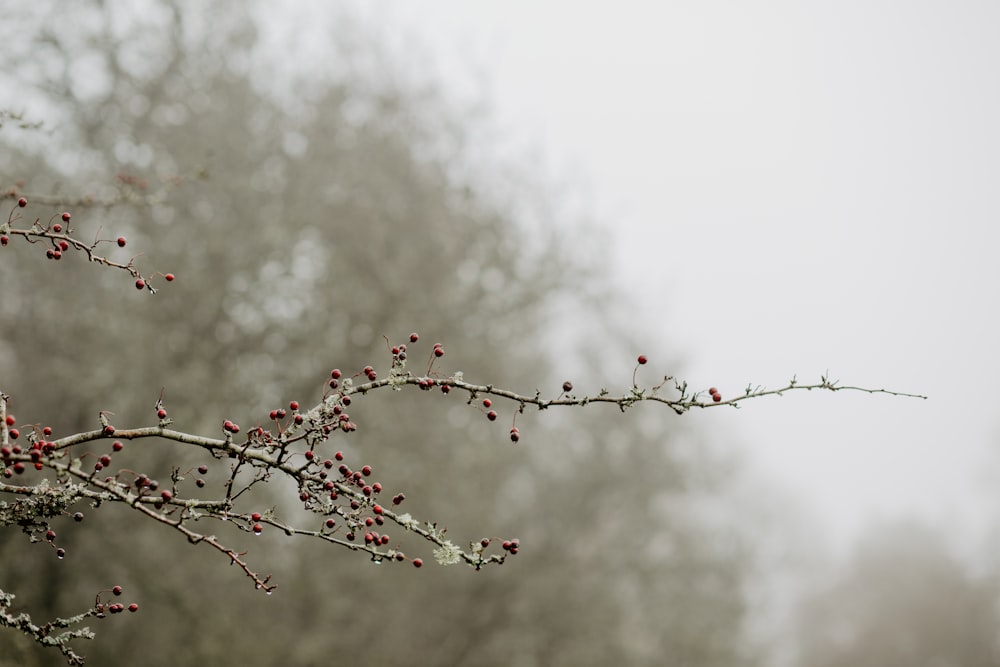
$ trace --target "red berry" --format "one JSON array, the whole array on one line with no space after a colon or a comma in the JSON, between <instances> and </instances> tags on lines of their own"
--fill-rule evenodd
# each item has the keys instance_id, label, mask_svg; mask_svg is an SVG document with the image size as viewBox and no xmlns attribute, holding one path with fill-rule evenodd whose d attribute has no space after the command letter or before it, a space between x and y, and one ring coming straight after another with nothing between
<instances>
[{"instance_id":1,"label":"red berry","mask_svg":"<svg viewBox=\"0 0 1000 667\"><path fill-rule=\"evenodd\" d=\"M167 412L166 410L161 408L157 411L157 415L159 419L165 419L167 416Z\"/></svg>"},{"instance_id":2,"label":"red berry","mask_svg":"<svg viewBox=\"0 0 1000 667\"><path fill-rule=\"evenodd\" d=\"M488 398L484 399L483 399L482 403L484 407L488 408L492 406L492 401Z\"/></svg>"},{"instance_id":3,"label":"red berry","mask_svg":"<svg viewBox=\"0 0 1000 667\"><path fill-rule=\"evenodd\" d=\"M338 461L343 461L344 457L344 456L343 452L339 451L337 453L336 451L334 458Z\"/></svg>"},{"instance_id":4,"label":"red berry","mask_svg":"<svg viewBox=\"0 0 1000 667\"><path fill-rule=\"evenodd\" d=\"M8 244L9 240L8 236L4 235L0 235L0 245L5 246L9 245Z\"/></svg>"},{"instance_id":5,"label":"red berry","mask_svg":"<svg viewBox=\"0 0 1000 667\"><path fill-rule=\"evenodd\" d=\"M715 387L711 387L708 391L710 395L713 395L719 393L719 390Z\"/></svg>"},{"instance_id":6,"label":"red berry","mask_svg":"<svg viewBox=\"0 0 1000 667\"><path fill-rule=\"evenodd\" d=\"M57 260L61 259L62 254L60 250L53 250L52 253L52 259Z\"/></svg>"},{"instance_id":7,"label":"red berry","mask_svg":"<svg viewBox=\"0 0 1000 667\"><path fill-rule=\"evenodd\" d=\"M119 596L122 594L123 590L121 586L117 586L113 587L112 591L114 595Z\"/></svg>"},{"instance_id":8,"label":"red berry","mask_svg":"<svg viewBox=\"0 0 1000 667\"><path fill-rule=\"evenodd\" d=\"M204 475L208 473L208 468L206 465L202 465L198 467L198 473Z\"/></svg>"},{"instance_id":9,"label":"red berry","mask_svg":"<svg viewBox=\"0 0 1000 667\"><path fill-rule=\"evenodd\" d=\"M145 281L141 278L136 280L135 285L135 286L138 290L142 290L146 285Z\"/></svg>"},{"instance_id":10,"label":"red berry","mask_svg":"<svg viewBox=\"0 0 1000 667\"><path fill-rule=\"evenodd\" d=\"M255 513L252 513L251 517L254 522L257 522L261 520L261 514L257 512L253 512Z\"/></svg>"},{"instance_id":11,"label":"red berry","mask_svg":"<svg viewBox=\"0 0 1000 667\"><path fill-rule=\"evenodd\" d=\"M490 539L488 538L483 538L481 541L481 546L484 548L488 547L490 543Z\"/></svg>"},{"instance_id":12,"label":"red berry","mask_svg":"<svg viewBox=\"0 0 1000 667\"><path fill-rule=\"evenodd\" d=\"M511 429L510 433L510 437L511 441L515 443L519 441L520 436L519 435L519 431L516 427Z\"/></svg>"},{"instance_id":13,"label":"red berry","mask_svg":"<svg viewBox=\"0 0 1000 667\"><path fill-rule=\"evenodd\" d=\"M65 549L60 547L56 550L56 554L59 559L63 559L65 557L66 553Z\"/></svg>"},{"instance_id":14,"label":"red berry","mask_svg":"<svg viewBox=\"0 0 1000 667\"><path fill-rule=\"evenodd\" d=\"M59 246L61 251L64 251L68 250L69 246L68 242L64 240L60 240L59 242Z\"/></svg>"},{"instance_id":15,"label":"red berry","mask_svg":"<svg viewBox=\"0 0 1000 667\"><path fill-rule=\"evenodd\" d=\"M398 505L402 503L405 499L405 495L401 493L399 493L393 497L392 501L394 505Z\"/></svg>"},{"instance_id":16,"label":"red berry","mask_svg":"<svg viewBox=\"0 0 1000 667\"><path fill-rule=\"evenodd\" d=\"M342 375L341 371L338 369L333 369L331 372L331 378L334 379L339 379Z\"/></svg>"},{"instance_id":17,"label":"red berry","mask_svg":"<svg viewBox=\"0 0 1000 667\"><path fill-rule=\"evenodd\" d=\"M113 450L117 452L122 450L124 446L122 442L118 441L114 441L112 445Z\"/></svg>"},{"instance_id":18,"label":"red berry","mask_svg":"<svg viewBox=\"0 0 1000 667\"><path fill-rule=\"evenodd\" d=\"M111 458L107 455L104 455L99 458L100 463L104 466L109 466L111 462Z\"/></svg>"},{"instance_id":19,"label":"red berry","mask_svg":"<svg viewBox=\"0 0 1000 667\"><path fill-rule=\"evenodd\" d=\"M117 245L120 247L125 247L127 242L126 238L123 236L121 236L117 238Z\"/></svg>"},{"instance_id":20,"label":"red berry","mask_svg":"<svg viewBox=\"0 0 1000 667\"><path fill-rule=\"evenodd\" d=\"M648 360L646 356L644 355L639 355L637 359L638 363L642 365L646 364Z\"/></svg>"},{"instance_id":21,"label":"red berry","mask_svg":"<svg viewBox=\"0 0 1000 667\"><path fill-rule=\"evenodd\" d=\"M291 401L289 405L289 408L294 411L299 410L299 403L296 401Z\"/></svg>"},{"instance_id":22,"label":"red berry","mask_svg":"<svg viewBox=\"0 0 1000 667\"><path fill-rule=\"evenodd\" d=\"M58 223L56 223L52 225L52 231L56 233L60 233L62 230L62 225Z\"/></svg>"},{"instance_id":23,"label":"red berry","mask_svg":"<svg viewBox=\"0 0 1000 667\"><path fill-rule=\"evenodd\" d=\"M361 472L364 476L368 476L372 474L372 469L370 465L366 465L362 467Z\"/></svg>"},{"instance_id":24,"label":"red berry","mask_svg":"<svg viewBox=\"0 0 1000 667\"><path fill-rule=\"evenodd\" d=\"M442 347L438 346L437 345L434 349L434 354L436 357L440 357L444 355L444 351Z\"/></svg>"},{"instance_id":25,"label":"red berry","mask_svg":"<svg viewBox=\"0 0 1000 667\"><path fill-rule=\"evenodd\" d=\"M19 437L19 433L18 429L14 428L10 428L8 432L11 439L16 439Z\"/></svg>"},{"instance_id":26,"label":"red berry","mask_svg":"<svg viewBox=\"0 0 1000 667\"><path fill-rule=\"evenodd\" d=\"M721 402L722 398L720 393L715 393L711 395L714 402Z\"/></svg>"},{"instance_id":27,"label":"red berry","mask_svg":"<svg viewBox=\"0 0 1000 667\"><path fill-rule=\"evenodd\" d=\"M497 418L497 414L495 411L491 410L487 413L487 418L491 421L495 421Z\"/></svg>"},{"instance_id":28,"label":"red berry","mask_svg":"<svg viewBox=\"0 0 1000 667\"><path fill-rule=\"evenodd\" d=\"M108 425L104 427L103 431L104 435L109 436L113 435L115 432L115 427L111 425Z\"/></svg>"},{"instance_id":29,"label":"red berry","mask_svg":"<svg viewBox=\"0 0 1000 667\"><path fill-rule=\"evenodd\" d=\"M68 222L71 218L71 214L69 212L66 212L62 213L61 217L64 222Z\"/></svg>"},{"instance_id":30,"label":"red berry","mask_svg":"<svg viewBox=\"0 0 1000 667\"><path fill-rule=\"evenodd\" d=\"M52 530L48 530L46 533L46 540L52 542L50 541L54 541L56 537L56 533Z\"/></svg>"},{"instance_id":31,"label":"red berry","mask_svg":"<svg viewBox=\"0 0 1000 667\"><path fill-rule=\"evenodd\" d=\"M572 391L573 387L572 383L568 381L565 381L562 386L563 392L568 392Z\"/></svg>"},{"instance_id":32,"label":"red berry","mask_svg":"<svg viewBox=\"0 0 1000 667\"><path fill-rule=\"evenodd\" d=\"M409 339L411 343L413 343L417 342L419 338L418 334L415 332L410 334Z\"/></svg>"},{"instance_id":33,"label":"red berry","mask_svg":"<svg viewBox=\"0 0 1000 667\"><path fill-rule=\"evenodd\" d=\"M308 461L312 461L314 459L315 455L313 451L312 450L308 450L304 453L305 457Z\"/></svg>"},{"instance_id":34,"label":"red berry","mask_svg":"<svg viewBox=\"0 0 1000 667\"><path fill-rule=\"evenodd\" d=\"M54 258L54 253L53 249L50 248L46 250L46 254L47 258L52 259Z\"/></svg>"},{"instance_id":35,"label":"red berry","mask_svg":"<svg viewBox=\"0 0 1000 667\"><path fill-rule=\"evenodd\" d=\"M13 426L16 422L16 418L12 415L8 415L5 419L7 425L9 426Z\"/></svg>"},{"instance_id":36,"label":"red berry","mask_svg":"<svg viewBox=\"0 0 1000 667\"><path fill-rule=\"evenodd\" d=\"M169 501L172 499L172 495L171 491L167 490L163 490L161 493L161 498L165 501Z\"/></svg>"},{"instance_id":37,"label":"red berry","mask_svg":"<svg viewBox=\"0 0 1000 667\"><path fill-rule=\"evenodd\" d=\"M261 524L257 523L255 523L252 528L253 532L257 535L261 534L263 528Z\"/></svg>"},{"instance_id":38,"label":"red berry","mask_svg":"<svg viewBox=\"0 0 1000 667\"><path fill-rule=\"evenodd\" d=\"M373 512L380 515L383 514L383 508L379 505L377 504L373 506Z\"/></svg>"},{"instance_id":39,"label":"red berry","mask_svg":"<svg viewBox=\"0 0 1000 667\"><path fill-rule=\"evenodd\" d=\"M22 197L18 199L18 206L22 208L27 206L27 202L26 198Z\"/></svg>"},{"instance_id":40,"label":"red berry","mask_svg":"<svg viewBox=\"0 0 1000 667\"><path fill-rule=\"evenodd\" d=\"M21 462L16 462L13 467L14 472L17 474L21 474L23 473L25 468L23 463Z\"/></svg>"},{"instance_id":41,"label":"red berry","mask_svg":"<svg viewBox=\"0 0 1000 667\"><path fill-rule=\"evenodd\" d=\"M172 282L175 278L174 274L170 273L166 273L164 277L167 282Z\"/></svg>"},{"instance_id":42,"label":"red berry","mask_svg":"<svg viewBox=\"0 0 1000 667\"><path fill-rule=\"evenodd\" d=\"M139 607L137 603L131 603L128 607L129 611L134 613L134 612L138 611Z\"/></svg>"},{"instance_id":43,"label":"red berry","mask_svg":"<svg viewBox=\"0 0 1000 667\"><path fill-rule=\"evenodd\" d=\"M73 516L74 520L77 522L82 522L84 519L84 514L81 512L76 512Z\"/></svg>"},{"instance_id":44,"label":"red berry","mask_svg":"<svg viewBox=\"0 0 1000 667\"><path fill-rule=\"evenodd\" d=\"M418 568L422 567L423 563L422 559L418 558L417 558L413 560L413 563L414 567Z\"/></svg>"}]
</instances>

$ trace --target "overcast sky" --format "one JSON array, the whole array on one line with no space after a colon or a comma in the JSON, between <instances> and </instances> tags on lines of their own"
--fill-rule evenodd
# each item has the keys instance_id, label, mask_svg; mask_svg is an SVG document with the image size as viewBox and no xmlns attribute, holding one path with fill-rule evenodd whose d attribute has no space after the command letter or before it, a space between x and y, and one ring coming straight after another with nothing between
<instances>
[{"instance_id":1,"label":"overcast sky","mask_svg":"<svg viewBox=\"0 0 1000 667\"><path fill-rule=\"evenodd\" d=\"M715 385L730 396L751 383L777 387L792 377L813 382L826 370L845 383L929 394L927 401L878 396L806 393L750 402L741 410L711 410L689 415L701 432L725 442L804 507L836 544L846 544L870 519L911 513L972 536L996 518L999 430L992 389L1000 369L998 321L1000 174L1000 4L993 2L605 2L449 1L356 3L390 40L407 31L424 42L427 53L414 52L415 67L427 67L457 98L490 100L495 121L511 142L534 148L546 173L585 193L616 242L606 261L643 310L636 325L647 331L653 359L685 359L684 376L696 387Z\"/></svg>"}]
</instances>

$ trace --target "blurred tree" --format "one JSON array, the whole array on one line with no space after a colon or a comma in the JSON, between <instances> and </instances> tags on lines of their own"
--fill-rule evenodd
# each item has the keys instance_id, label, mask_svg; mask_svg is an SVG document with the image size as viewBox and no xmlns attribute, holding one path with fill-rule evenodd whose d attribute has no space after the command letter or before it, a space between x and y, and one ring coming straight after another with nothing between
<instances>
[{"instance_id":1,"label":"blurred tree","mask_svg":"<svg viewBox=\"0 0 1000 667\"><path fill-rule=\"evenodd\" d=\"M158 2L144 5L97 0L73 5L41 1L11 19L20 27L7 55L6 89L46 119L47 134L29 137L0 130L0 172L11 182L23 177L26 190L71 199L81 192L130 204L75 209L78 227L121 231L148 255L138 260L179 278L153 298L75 258L47 263L32 246L2 253L0 315L1 375L18 413L67 433L94 427L97 410L113 410L116 423L149 423L161 387L172 416L188 431L216 433L223 417L253 424L290 399L314 400L329 369L380 365L383 333L398 339L412 330L448 346L448 358L470 377L531 392L536 385L559 387L543 345L550 312L569 301L586 310L590 355L572 365L595 368L610 355L631 358L630 335L601 317L611 309L599 267L580 262L600 241L557 220L534 173L478 164L484 147L469 145L470 123L424 86L409 86L385 70L353 72L337 62L338 77L274 80L282 55L262 48L253 14L269 12L267 4ZM516 561L488 572L380 567L323 545L266 534L246 541L255 560L282 585L274 596L262 598L218 558L115 506L93 513L81 527L62 531L73 556L62 562L37 555L9 528L2 530L0 587L17 589L19 601L46 618L76 609L97 590L118 582L143 599L142 614L98 626L99 640L80 648L98 665L138 659L145 664L317 664L343 658L357 664L628 664L735 665L753 661L742 648L744 546L735 527L699 521L701 503L729 474L707 461L680 456L660 410L628 418L598 408L546 423L525 415L532 436L518 448L463 401L408 391L388 402L359 401L353 413L363 429L343 446L376 468L387 488L404 489L413 515L441 519L456 537L520 533L526 548ZM200 454L136 443L128 449L134 468L161 472L198 463ZM57 664L59 655L38 655L8 632L0 635L0 664ZM357 47L359 36L334 27L329 59ZM263 497L275 505L290 489L278 488Z\"/></svg>"},{"instance_id":2,"label":"blurred tree","mask_svg":"<svg viewBox=\"0 0 1000 667\"><path fill-rule=\"evenodd\" d=\"M949 552L946 538L937 532L912 521L895 521L874 525L858 545L851 561L836 579L806 598L801 607L798 635L799 665L811 667L835 667L848 664L854 667L933 667L959 665L968 667L1000 665L997 601L999 589L995 578L975 575Z\"/></svg>"}]
</instances>

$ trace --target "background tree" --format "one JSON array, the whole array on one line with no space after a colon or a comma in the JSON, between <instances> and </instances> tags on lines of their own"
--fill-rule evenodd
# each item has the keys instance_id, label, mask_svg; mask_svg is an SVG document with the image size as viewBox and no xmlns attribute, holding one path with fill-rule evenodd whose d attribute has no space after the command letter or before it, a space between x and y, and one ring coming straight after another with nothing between
<instances>
[{"instance_id":1,"label":"background tree","mask_svg":"<svg viewBox=\"0 0 1000 667\"><path fill-rule=\"evenodd\" d=\"M876 524L858 545L851 559L836 577L810 595L801 606L798 637L799 657L797 664L810 667L924 665L1000 665L1000 645L997 640L997 582L995 576L978 575L956 557L936 530L906 520Z\"/></svg>"}]
</instances>

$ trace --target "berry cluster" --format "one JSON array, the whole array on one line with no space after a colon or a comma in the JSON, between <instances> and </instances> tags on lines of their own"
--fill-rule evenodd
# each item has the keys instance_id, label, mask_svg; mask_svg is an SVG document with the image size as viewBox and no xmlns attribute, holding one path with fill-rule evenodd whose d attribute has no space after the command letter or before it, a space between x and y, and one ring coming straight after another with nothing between
<instances>
[{"instance_id":1,"label":"berry cluster","mask_svg":"<svg viewBox=\"0 0 1000 667\"><path fill-rule=\"evenodd\" d=\"M73 235L74 231L70 226L72 215L68 212L54 214L46 224L40 218L36 218L29 227L23 228L13 226L23 218L19 211L28 207L28 199L22 196L17 199L16 205L11 211L6 222L0 225L0 246L7 246L12 235L22 236L28 243L42 243L46 244L45 255L48 259L59 261L72 248L87 255L88 260L126 271L135 278L134 286L140 290L147 289L155 294L155 289L151 286L149 277L143 277L134 264L134 258L123 264L96 253L98 246L108 240L98 240L88 244ZM127 244L126 236L118 236L115 242L119 248L124 248ZM172 282L176 277L171 273L161 274L167 282Z\"/></svg>"}]
</instances>

